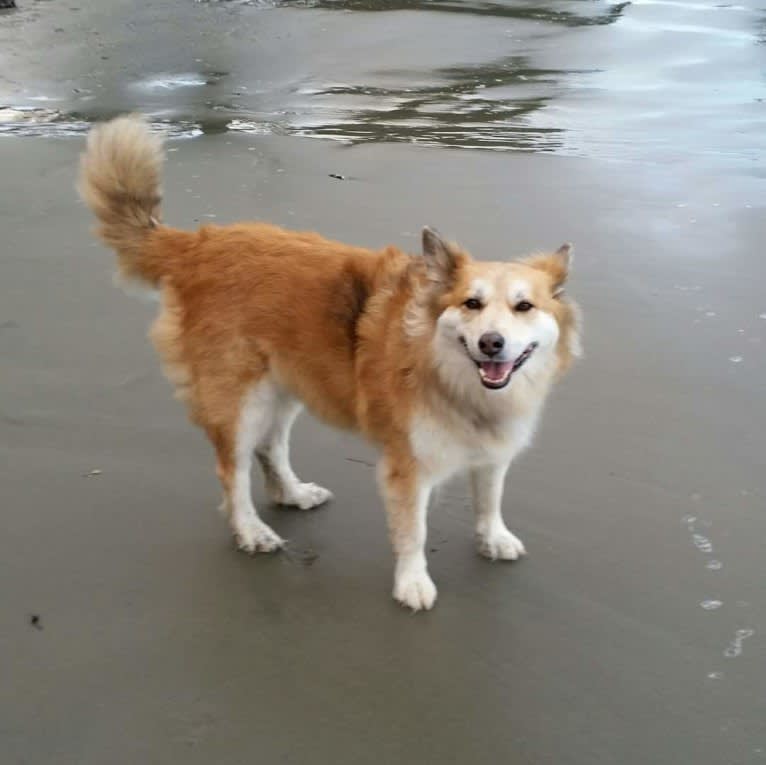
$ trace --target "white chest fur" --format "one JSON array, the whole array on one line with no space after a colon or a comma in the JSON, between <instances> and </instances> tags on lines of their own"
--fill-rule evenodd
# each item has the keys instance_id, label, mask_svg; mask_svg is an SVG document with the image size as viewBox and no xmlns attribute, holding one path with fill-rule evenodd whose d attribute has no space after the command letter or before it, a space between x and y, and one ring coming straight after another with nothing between
<instances>
[{"instance_id":1,"label":"white chest fur","mask_svg":"<svg viewBox=\"0 0 766 765\"><path fill-rule=\"evenodd\" d=\"M422 468L437 482L445 480L458 471L481 465L506 464L531 442L538 419L538 411L518 417L512 417L492 427L477 426L458 416L443 417L430 414L423 414L414 420L410 436L411 444L414 454Z\"/></svg>"}]
</instances>

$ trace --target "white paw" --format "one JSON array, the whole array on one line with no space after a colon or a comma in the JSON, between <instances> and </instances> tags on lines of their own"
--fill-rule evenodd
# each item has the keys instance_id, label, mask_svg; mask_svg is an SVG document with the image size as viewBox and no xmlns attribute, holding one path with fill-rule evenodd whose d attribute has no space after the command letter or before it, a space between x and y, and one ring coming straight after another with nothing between
<instances>
[{"instance_id":1,"label":"white paw","mask_svg":"<svg viewBox=\"0 0 766 765\"><path fill-rule=\"evenodd\" d=\"M333 496L332 492L325 488L314 483L299 483L294 486L288 487L283 490L281 498L279 500L281 504L295 506L304 510L320 506L330 500Z\"/></svg>"},{"instance_id":2,"label":"white paw","mask_svg":"<svg viewBox=\"0 0 766 765\"><path fill-rule=\"evenodd\" d=\"M280 537L267 525L260 520L256 519L238 523L233 526L234 536L238 549L248 553L265 552L272 552L281 548L285 545L285 541Z\"/></svg>"},{"instance_id":3,"label":"white paw","mask_svg":"<svg viewBox=\"0 0 766 765\"><path fill-rule=\"evenodd\" d=\"M522 541L508 530L503 528L487 534L479 535L478 540L478 549L481 555L492 560L516 560L520 557L526 555L526 551Z\"/></svg>"},{"instance_id":4,"label":"white paw","mask_svg":"<svg viewBox=\"0 0 766 765\"><path fill-rule=\"evenodd\" d=\"M393 594L394 599L404 606L415 612L422 610L430 610L436 601L437 590L426 570L415 573L405 573L396 576Z\"/></svg>"}]
</instances>

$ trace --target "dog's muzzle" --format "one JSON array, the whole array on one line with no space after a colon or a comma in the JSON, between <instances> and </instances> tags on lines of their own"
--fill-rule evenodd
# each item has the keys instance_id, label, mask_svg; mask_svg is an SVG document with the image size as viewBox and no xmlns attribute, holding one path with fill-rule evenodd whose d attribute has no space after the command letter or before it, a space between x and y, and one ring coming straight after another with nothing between
<instances>
[{"instance_id":1,"label":"dog's muzzle","mask_svg":"<svg viewBox=\"0 0 766 765\"><path fill-rule=\"evenodd\" d=\"M508 385L514 373L520 369L531 356L538 346L537 342L531 342L515 360L506 361L484 360L478 361L471 356L465 339L461 337L461 341L472 360L476 364L481 382L484 387L490 389L502 389Z\"/></svg>"}]
</instances>

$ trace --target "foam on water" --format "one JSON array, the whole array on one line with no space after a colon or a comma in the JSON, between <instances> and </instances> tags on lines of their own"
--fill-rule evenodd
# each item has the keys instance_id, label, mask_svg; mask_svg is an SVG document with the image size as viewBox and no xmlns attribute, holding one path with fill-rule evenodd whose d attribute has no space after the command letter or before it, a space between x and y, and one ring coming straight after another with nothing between
<instances>
[{"instance_id":1,"label":"foam on water","mask_svg":"<svg viewBox=\"0 0 766 765\"><path fill-rule=\"evenodd\" d=\"M41 137L67 137L84 135L93 126L92 121L53 109L23 106L13 107L0 107L0 136ZM199 124L188 121L174 121L156 120L149 123L153 129L166 135L169 139L192 138L201 135L203 131Z\"/></svg>"}]
</instances>

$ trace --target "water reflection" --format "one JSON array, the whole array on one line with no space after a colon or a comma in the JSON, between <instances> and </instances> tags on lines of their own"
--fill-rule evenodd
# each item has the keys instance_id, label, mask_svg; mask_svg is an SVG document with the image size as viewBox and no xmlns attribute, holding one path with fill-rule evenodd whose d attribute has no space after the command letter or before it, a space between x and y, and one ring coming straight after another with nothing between
<instances>
[{"instance_id":1,"label":"water reflection","mask_svg":"<svg viewBox=\"0 0 766 765\"><path fill-rule=\"evenodd\" d=\"M358 84L317 86L299 91L309 99L299 106L297 117L286 126L286 131L303 136L328 138L352 144L371 141L407 142L462 148L551 151L561 149L563 128L532 119L555 99L572 75L582 74L582 70L535 67L528 55L515 55L473 66L441 68L425 73L415 71L383 73L387 83L393 78L398 85L383 87ZM552 28L602 26L616 22L630 3L606 4L589 0L544 3L539 0L277 0L280 6L362 12L421 11L489 16L518 21L544 23ZM367 80L375 82L378 78L371 74Z\"/></svg>"},{"instance_id":2,"label":"water reflection","mask_svg":"<svg viewBox=\"0 0 766 765\"><path fill-rule=\"evenodd\" d=\"M511 56L496 62L474 66L442 68L428 74L433 83L414 85L421 78L412 73L401 73L401 87L376 87L356 85L336 85L302 89L301 93L314 99L312 111L287 129L300 135L330 138L351 143L366 141L401 141L457 147L553 150L559 146L558 129L534 127L528 120L530 114L545 107L554 96L555 89L573 70L543 69L534 67L526 56Z\"/></svg>"},{"instance_id":3,"label":"water reflection","mask_svg":"<svg viewBox=\"0 0 766 765\"><path fill-rule=\"evenodd\" d=\"M563 3L552 3L526 2L522 0L491 1L469 0L278 0L277 5L340 10L378 12L407 10L458 13L495 16L508 18L545 21L572 27L592 25L603 25L612 23L618 19L629 2L624 2L609 6L605 10L592 12L599 7L589 0L569 0ZM572 10L572 6L578 6L582 13Z\"/></svg>"}]
</instances>

